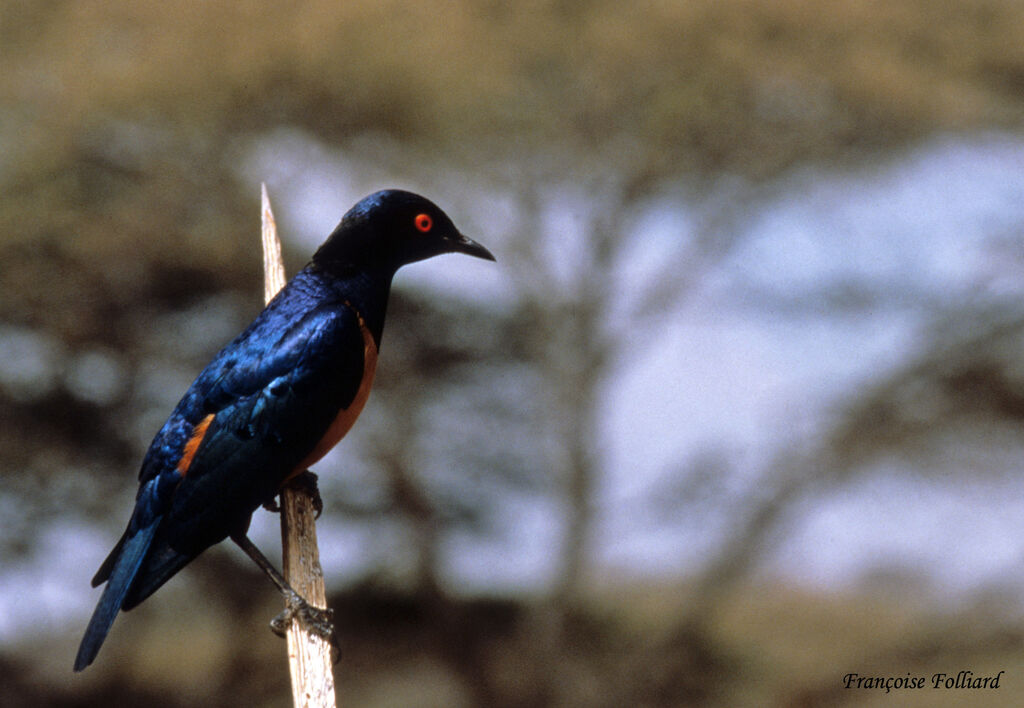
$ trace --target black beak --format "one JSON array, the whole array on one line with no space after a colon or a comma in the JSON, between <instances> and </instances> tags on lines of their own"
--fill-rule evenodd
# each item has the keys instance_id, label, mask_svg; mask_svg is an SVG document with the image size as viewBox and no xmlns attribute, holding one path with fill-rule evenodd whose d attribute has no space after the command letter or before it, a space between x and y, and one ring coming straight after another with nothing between
<instances>
[{"instance_id":1,"label":"black beak","mask_svg":"<svg viewBox=\"0 0 1024 708\"><path fill-rule=\"evenodd\" d=\"M496 259L490 251L480 244L465 236L460 233L456 239L450 239L451 249L454 252L458 252L492 261L496 261Z\"/></svg>"}]
</instances>

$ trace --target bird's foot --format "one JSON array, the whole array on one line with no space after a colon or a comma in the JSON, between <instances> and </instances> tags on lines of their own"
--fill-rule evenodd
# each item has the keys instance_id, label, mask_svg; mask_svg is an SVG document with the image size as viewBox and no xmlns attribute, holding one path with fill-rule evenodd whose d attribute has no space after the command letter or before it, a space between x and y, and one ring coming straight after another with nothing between
<instances>
[{"instance_id":1,"label":"bird's foot","mask_svg":"<svg viewBox=\"0 0 1024 708\"><path fill-rule=\"evenodd\" d=\"M296 593L286 593L286 608L278 615L271 620L270 625L275 634L282 637L286 636L288 628L294 619L298 619L308 628L318 635L326 639L333 639L334 632L333 621L333 611L327 607L323 609L313 606Z\"/></svg>"},{"instance_id":2,"label":"bird's foot","mask_svg":"<svg viewBox=\"0 0 1024 708\"><path fill-rule=\"evenodd\" d=\"M271 620L270 627L275 634L283 638L287 636L287 631L293 620L298 619L302 625L318 636L330 643L335 664L340 656L340 650L333 623L333 611L329 608L319 608L311 605L297 593L291 592L285 592L286 608Z\"/></svg>"},{"instance_id":3,"label":"bird's foot","mask_svg":"<svg viewBox=\"0 0 1024 708\"><path fill-rule=\"evenodd\" d=\"M316 519L319 519L323 510L323 503L318 486L318 475L307 470L291 478L285 485L293 489L305 491L311 498ZM263 508L274 513L280 512L281 508L275 497L261 504Z\"/></svg>"},{"instance_id":4,"label":"bird's foot","mask_svg":"<svg viewBox=\"0 0 1024 708\"><path fill-rule=\"evenodd\" d=\"M308 470L306 470L291 479L288 484L293 489L305 491L311 497L316 519L319 519L322 513L324 505L319 491L318 482L318 475Z\"/></svg>"}]
</instances>

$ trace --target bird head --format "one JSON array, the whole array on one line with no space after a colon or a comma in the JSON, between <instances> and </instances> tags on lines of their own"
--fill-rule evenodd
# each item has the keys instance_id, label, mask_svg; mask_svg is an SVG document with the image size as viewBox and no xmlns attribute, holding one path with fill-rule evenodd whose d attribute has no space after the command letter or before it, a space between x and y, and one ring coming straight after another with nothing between
<instances>
[{"instance_id":1,"label":"bird head","mask_svg":"<svg viewBox=\"0 0 1024 708\"><path fill-rule=\"evenodd\" d=\"M496 260L486 248L461 234L450 219L437 205L425 198L412 192L390 189L377 192L364 198L345 214L338 226L314 255L313 263L330 270L357 268L368 268L394 271L404 265L445 253L456 252L491 260Z\"/></svg>"}]
</instances>

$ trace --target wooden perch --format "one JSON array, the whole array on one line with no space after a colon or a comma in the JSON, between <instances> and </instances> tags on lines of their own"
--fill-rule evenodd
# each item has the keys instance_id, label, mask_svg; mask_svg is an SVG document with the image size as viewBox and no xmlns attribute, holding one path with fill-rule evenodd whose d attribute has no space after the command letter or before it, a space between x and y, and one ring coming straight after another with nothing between
<instances>
[{"instance_id":1,"label":"wooden perch","mask_svg":"<svg viewBox=\"0 0 1024 708\"><path fill-rule=\"evenodd\" d=\"M280 509L284 574L288 582L308 603L319 608L327 608L325 586L319 558L315 525L316 514L310 493L303 489L286 486L281 493ZM336 702L331 647L327 640L304 627L297 616L288 627L287 642L294 708L335 708ZM265 280L265 299L268 303L286 282L280 243L265 183L262 187L262 234Z\"/></svg>"}]
</instances>

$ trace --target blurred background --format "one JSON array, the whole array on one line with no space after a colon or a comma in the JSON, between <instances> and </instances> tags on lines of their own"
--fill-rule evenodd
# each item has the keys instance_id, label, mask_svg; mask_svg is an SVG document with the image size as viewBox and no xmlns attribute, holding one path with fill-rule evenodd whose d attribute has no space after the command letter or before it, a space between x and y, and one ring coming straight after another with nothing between
<instances>
[{"instance_id":1,"label":"blurred background","mask_svg":"<svg viewBox=\"0 0 1024 708\"><path fill-rule=\"evenodd\" d=\"M498 256L497 265L451 255L406 268L397 276L374 394L353 433L317 467L326 508L319 525L323 562L344 654L336 672L342 706L645 706L1018 705L1024 680L1024 132L1024 5L1014 0L778 0L435 2L168 3L1 0L0 30L0 704L15 706L281 706L290 700L285 648L264 624L280 609L277 594L235 547L213 548L135 612L120 616L95 666L73 676L73 652L99 594L88 581L127 522L143 451L197 371L261 309L258 184L267 182L293 274L357 198L391 185L423 192ZM967 669L983 676L1006 670L999 692L843 690L844 674L912 676ZM278 517L257 511L254 540L279 559Z\"/></svg>"}]
</instances>

